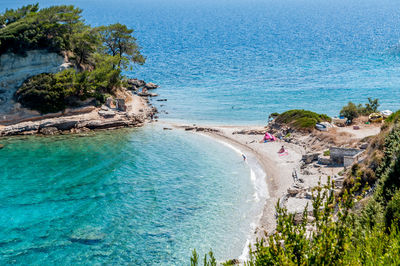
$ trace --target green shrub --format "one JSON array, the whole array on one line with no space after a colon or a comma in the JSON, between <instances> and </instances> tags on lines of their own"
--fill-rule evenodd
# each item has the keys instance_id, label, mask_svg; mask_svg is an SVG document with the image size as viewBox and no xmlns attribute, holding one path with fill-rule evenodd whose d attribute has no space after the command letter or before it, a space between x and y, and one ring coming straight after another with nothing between
<instances>
[{"instance_id":1,"label":"green shrub","mask_svg":"<svg viewBox=\"0 0 400 266\"><path fill-rule=\"evenodd\" d=\"M325 150L323 153L324 156L330 156L330 150Z\"/></svg>"},{"instance_id":2,"label":"green shrub","mask_svg":"<svg viewBox=\"0 0 400 266\"><path fill-rule=\"evenodd\" d=\"M17 92L16 95L18 103L19 102L24 106L32 109L37 110L42 113L57 112L65 109L66 105L66 99L69 95L69 88L65 86L64 82L61 83L56 79L54 74L41 74L34 77L25 82Z\"/></svg>"},{"instance_id":3,"label":"green shrub","mask_svg":"<svg viewBox=\"0 0 400 266\"><path fill-rule=\"evenodd\" d=\"M364 107L362 104L355 105L352 101L351 103L351 101L345 106L341 109L340 114L340 115L346 117L350 122L354 119L362 115L369 115L369 114L377 112L380 105L378 99L376 99L368 98L368 103L366 103Z\"/></svg>"},{"instance_id":4,"label":"green shrub","mask_svg":"<svg viewBox=\"0 0 400 266\"><path fill-rule=\"evenodd\" d=\"M283 123L295 127L293 128L302 129L311 129L315 128L316 123L317 123L325 121L331 122L331 118L324 114L318 114L314 112L305 110L300 110L294 109L296 110L290 110L283 113L278 116L275 120L278 123Z\"/></svg>"},{"instance_id":5,"label":"green shrub","mask_svg":"<svg viewBox=\"0 0 400 266\"><path fill-rule=\"evenodd\" d=\"M279 113L275 112L273 114L272 112L269 116L269 118L273 118L274 119L279 116Z\"/></svg>"},{"instance_id":6,"label":"green shrub","mask_svg":"<svg viewBox=\"0 0 400 266\"><path fill-rule=\"evenodd\" d=\"M97 57L97 60L104 60L97 62L96 67L93 71L87 71L77 72L72 69L65 70L56 74L40 74L29 79L16 91L16 99L25 107L36 110L42 113L49 113L62 111L66 108L74 105L73 98L77 98L84 100L90 97L94 97L98 102L98 104L103 104L114 88L119 86L122 78L120 69L113 69L113 57L102 56L104 57Z\"/></svg>"},{"instance_id":7,"label":"green shrub","mask_svg":"<svg viewBox=\"0 0 400 266\"><path fill-rule=\"evenodd\" d=\"M358 117L359 115L357 108L357 107L354 103L350 102L340 110L340 115L345 117L346 118L350 121L354 120L353 119Z\"/></svg>"},{"instance_id":8,"label":"green shrub","mask_svg":"<svg viewBox=\"0 0 400 266\"><path fill-rule=\"evenodd\" d=\"M400 221L400 190L397 190L397 191L389 202L386 209L385 214L385 222L386 228L391 228L393 222L397 223L397 225Z\"/></svg>"},{"instance_id":9,"label":"green shrub","mask_svg":"<svg viewBox=\"0 0 400 266\"><path fill-rule=\"evenodd\" d=\"M400 110L397 110L399 111L393 113L388 117L385 119L385 124L391 124L398 123L400 120Z\"/></svg>"}]
</instances>

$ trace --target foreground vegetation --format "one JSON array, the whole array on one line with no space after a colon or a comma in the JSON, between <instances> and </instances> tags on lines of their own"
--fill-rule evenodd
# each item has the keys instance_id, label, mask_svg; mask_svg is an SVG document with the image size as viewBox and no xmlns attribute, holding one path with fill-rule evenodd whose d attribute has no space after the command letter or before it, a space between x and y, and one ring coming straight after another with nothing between
<instances>
[{"instance_id":1,"label":"foreground vegetation","mask_svg":"<svg viewBox=\"0 0 400 266\"><path fill-rule=\"evenodd\" d=\"M326 185L315 188L312 197L312 211L308 213L306 206L301 221L295 220L295 216L280 206L279 201L276 207L277 217L277 225L276 232L257 242L250 252L246 265L400 265L400 118L400 110L390 116L382 127L382 131L378 136L372 137L368 140L370 144L367 150L367 159L347 171L344 187L339 193L334 191L334 182L330 182ZM210 255L201 262L193 257L198 256L195 252L192 256L192 265L217 265ZM231 261L222 265L232 265Z\"/></svg>"},{"instance_id":2,"label":"foreground vegetation","mask_svg":"<svg viewBox=\"0 0 400 266\"><path fill-rule=\"evenodd\" d=\"M77 99L84 100L90 97L96 98L98 102L104 101L105 95L112 94L114 90L122 86L122 71L130 67L130 63L143 64L146 60L141 54L132 30L121 24L116 24L94 28L85 24L81 16L82 10L71 6L56 6L40 9L38 4L21 7L17 9L6 10L0 17L0 22L3 26L0 30L0 55L6 53L25 54L31 50L40 49L58 53L67 58L74 66L73 70L68 69L56 74L43 74L29 78L16 93L16 99L24 106L44 113L60 111L77 103Z\"/></svg>"}]
</instances>

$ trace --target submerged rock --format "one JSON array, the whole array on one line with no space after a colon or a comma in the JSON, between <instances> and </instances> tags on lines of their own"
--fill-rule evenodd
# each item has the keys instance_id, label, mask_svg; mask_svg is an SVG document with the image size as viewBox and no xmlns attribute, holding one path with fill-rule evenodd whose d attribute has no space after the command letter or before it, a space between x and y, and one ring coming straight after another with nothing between
<instances>
[{"instance_id":1,"label":"submerged rock","mask_svg":"<svg viewBox=\"0 0 400 266\"><path fill-rule=\"evenodd\" d=\"M0 144L0 149L3 149L4 147L4 145L2 144Z\"/></svg>"},{"instance_id":2,"label":"submerged rock","mask_svg":"<svg viewBox=\"0 0 400 266\"><path fill-rule=\"evenodd\" d=\"M71 242L78 242L84 244L94 244L103 241L106 235L101 231L101 228L89 226L84 227L76 229L77 230L73 231L69 238Z\"/></svg>"}]
</instances>

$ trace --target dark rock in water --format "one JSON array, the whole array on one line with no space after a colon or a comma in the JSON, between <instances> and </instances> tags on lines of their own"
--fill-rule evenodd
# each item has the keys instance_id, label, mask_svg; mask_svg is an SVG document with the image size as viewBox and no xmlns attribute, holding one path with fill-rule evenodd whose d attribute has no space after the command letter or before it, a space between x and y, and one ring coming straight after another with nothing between
<instances>
[{"instance_id":1,"label":"dark rock in water","mask_svg":"<svg viewBox=\"0 0 400 266\"><path fill-rule=\"evenodd\" d=\"M161 102L162 101L167 101L167 99L160 99L156 100Z\"/></svg>"},{"instance_id":2,"label":"dark rock in water","mask_svg":"<svg viewBox=\"0 0 400 266\"><path fill-rule=\"evenodd\" d=\"M105 234L101 232L100 228L93 227L91 226L87 226L87 227L77 229L77 230L73 231L73 232L69 238L71 242L76 242L84 244L95 244L100 242L104 240L105 236Z\"/></svg>"},{"instance_id":3,"label":"dark rock in water","mask_svg":"<svg viewBox=\"0 0 400 266\"><path fill-rule=\"evenodd\" d=\"M163 130L172 130L172 128L168 128L164 127Z\"/></svg>"},{"instance_id":4,"label":"dark rock in water","mask_svg":"<svg viewBox=\"0 0 400 266\"><path fill-rule=\"evenodd\" d=\"M146 85L146 82L142 80L134 79L128 79L128 84L134 86L138 88L142 87Z\"/></svg>"},{"instance_id":5,"label":"dark rock in water","mask_svg":"<svg viewBox=\"0 0 400 266\"><path fill-rule=\"evenodd\" d=\"M144 97L148 97L148 96L152 97L156 97L159 95L155 93L141 92L140 92L139 91L138 96Z\"/></svg>"},{"instance_id":6,"label":"dark rock in water","mask_svg":"<svg viewBox=\"0 0 400 266\"><path fill-rule=\"evenodd\" d=\"M150 89L157 89L159 86L151 82L147 83L146 82L145 88Z\"/></svg>"},{"instance_id":7,"label":"dark rock in water","mask_svg":"<svg viewBox=\"0 0 400 266\"><path fill-rule=\"evenodd\" d=\"M4 145L2 144L0 144L0 149L3 149L4 147Z\"/></svg>"}]
</instances>

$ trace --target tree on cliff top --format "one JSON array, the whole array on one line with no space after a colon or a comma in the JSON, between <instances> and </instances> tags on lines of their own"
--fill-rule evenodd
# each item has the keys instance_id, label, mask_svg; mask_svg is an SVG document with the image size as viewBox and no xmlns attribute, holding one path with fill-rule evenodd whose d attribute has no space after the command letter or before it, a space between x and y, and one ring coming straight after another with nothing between
<instances>
[{"instance_id":1,"label":"tree on cliff top","mask_svg":"<svg viewBox=\"0 0 400 266\"><path fill-rule=\"evenodd\" d=\"M0 30L0 54L8 52L23 54L28 50L41 49L45 49L58 52L65 51L70 49L70 44L71 36L82 27L83 23L81 16L82 10L73 6L54 6L38 10L38 5L29 5L15 10L11 9L0 15L0 22L3 26Z\"/></svg>"},{"instance_id":2,"label":"tree on cliff top","mask_svg":"<svg viewBox=\"0 0 400 266\"><path fill-rule=\"evenodd\" d=\"M102 26L97 29L101 37L101 41L103 42L104 46L104 52L110 55L115 56L119 56L120 59L118 63L119 68L124 62L131 62L139 64L143 64L145 62L145 58L141 54L139 50L139 46L137 45L136 40L132 35L133 31L132 29L128 29L126 26L118 23L107 26Z\"/></svg>"},{"instance_id":3,"label":"tree on cliff top","mask_svg":"<svg viewBox=\"0 0 400 266\"><path fill-rule=\"evenodd\" d=\"M7 25L21 19L26 17L28 14L37 12L39 10L39 6L40 5L36 4L34 5L30 5L24 6L18 9L7 9L0 17L0 24L5 25Z\"/></svg>"}]
</instances>

